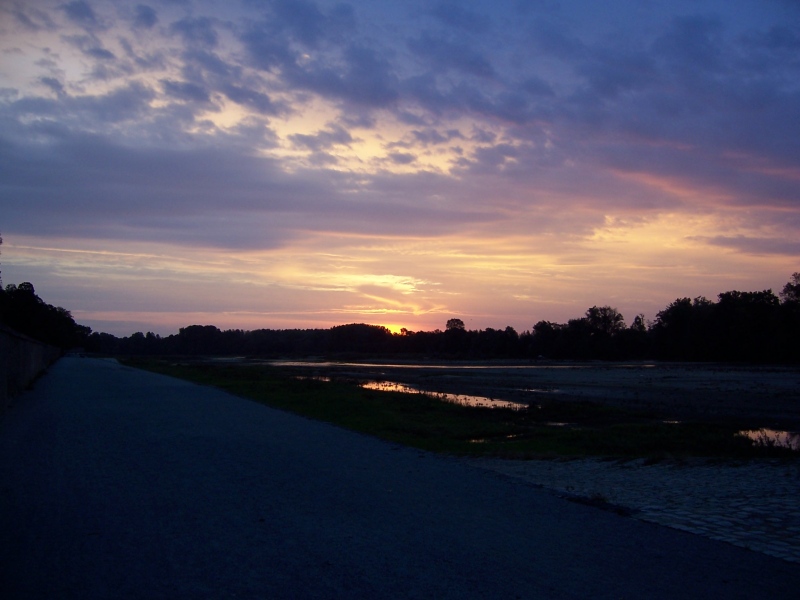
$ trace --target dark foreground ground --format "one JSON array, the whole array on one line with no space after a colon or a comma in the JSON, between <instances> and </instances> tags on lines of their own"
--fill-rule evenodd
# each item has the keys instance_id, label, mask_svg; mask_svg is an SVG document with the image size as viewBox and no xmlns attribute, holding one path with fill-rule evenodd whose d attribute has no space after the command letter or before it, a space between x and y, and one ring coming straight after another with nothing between
<instances>
[{"instance_id":1,"label":"dark foreground ground","mask_svg":"<svg viewBox=\"0 0 800 600\"><path fill-rule=\"evenodd\" d=\"M800 566L729 545L569 502L527 484L469 466L469 462L402 448L268 408L215 390L93 359L62 359L0 422L0 588L3 598L792 598L800 587Z\"/></svg>"}]
</instances>

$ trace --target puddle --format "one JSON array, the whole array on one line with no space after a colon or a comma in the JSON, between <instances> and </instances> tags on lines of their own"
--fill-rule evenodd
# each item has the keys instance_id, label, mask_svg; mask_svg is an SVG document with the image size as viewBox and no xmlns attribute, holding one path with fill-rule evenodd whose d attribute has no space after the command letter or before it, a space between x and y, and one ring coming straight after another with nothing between
<instances>
[{"instance_id":1,"label":"puddle","mask_svg":"<svg viewBox=\"0 0 800 600\"><path fill-rule=\"evenodd\" d=\"M526 407L519 403L493 399L486 397L458 394L453 394L438 392L428 392L411 386L396 382L386 381L370 381L361 384L362 388L373 390L381 391L424 394L444 401L474 407L507 408L518 410Z\"/></svg>"},{"instance_id":2,"label":"puddle","mask_svg":"<svg viewBox=\"0 0 800 600\"><path fill-rule=\"evenodd\" d=\"M757 430L744 430L737 433L752 440L754 445L761 446L771 446L790 449L794 451L800 451L800 433L762 428Z\"/></svg>"}]
</instances>

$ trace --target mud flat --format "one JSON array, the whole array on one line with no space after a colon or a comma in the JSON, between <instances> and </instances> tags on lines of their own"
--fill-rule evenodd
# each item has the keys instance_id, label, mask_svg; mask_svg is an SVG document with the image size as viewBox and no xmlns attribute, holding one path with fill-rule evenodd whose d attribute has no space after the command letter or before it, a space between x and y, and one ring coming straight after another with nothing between
<instances>
[{"instance_id":1,"label":"mud flat","mask_svg":"<svg viewBox=\"0 0 800 600\"><path fill-rule=\"evenodd\" d=\"M800 367L678 363L596 363L492 362L446 363L276 361L272 363L305 375L352 379L362 381L393 381L431 392L474 395L526 404L555 401L568 402L592 402L657 414L666 419L740 422L753 427L768 427L794 431L800 430Z\"/></svg>"}]
</instances>

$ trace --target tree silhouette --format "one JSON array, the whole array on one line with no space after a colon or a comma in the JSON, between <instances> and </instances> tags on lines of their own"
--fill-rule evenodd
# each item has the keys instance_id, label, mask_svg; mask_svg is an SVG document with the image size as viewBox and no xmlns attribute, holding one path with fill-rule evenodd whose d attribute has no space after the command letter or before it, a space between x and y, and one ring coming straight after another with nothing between
<instances>
[{"instance_id":1,"label":"tree silhouette","mask_svg":"<svg viewBox=\"0 0 800 600\"><path fill-rule=\"evenodd\" d=\"M76 324L68 310L45 303L35 292L34 286L29 282L23 282L18 285L10 284L0 294L0 322L14 330L46 343L66 349L83 345L91 332L90 328Z\"/></svg>"},{"instance_id":2,"label":"tree silhouette","mask_svg":"<svg viewBox=\"0 0 800 600\"><path fill-rule=\"evenodd\" d=\"M593 333L609 337L621 331L625 328L624 318L616 309L609 306L604 306L600 307L594 306L586 311L586 319L589 326Z\"/></svg>"},{"instance_id":3,"label":"tree silhouette","mask_svg":"<svg viewBox=\"0 0 800 600\"><path fill-rule=\"evenodd\" d=\"M800 303L800 272L796 272L791 275L790 281L786 283L780 294L781 299L786 302ZM0 244L2 241L0 238Z\"/></svg>"},{"instance_id":4,"label":"tree silhouette","mask_svg":"<svg viewBox=\"0 0 800 600\"><path fill-rule=\"evenodd\" d=\"M463 320L456 318L452 318L447 321L446 326L446 331L453 330L465 330L465 325Z\"/></svg>"}]
</instances>

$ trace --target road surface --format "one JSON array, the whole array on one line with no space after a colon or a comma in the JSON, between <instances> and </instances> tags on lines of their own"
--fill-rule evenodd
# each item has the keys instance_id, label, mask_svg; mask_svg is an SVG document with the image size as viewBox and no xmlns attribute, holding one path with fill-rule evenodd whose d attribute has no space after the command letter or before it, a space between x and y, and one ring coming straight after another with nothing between
<instances>
[{"instance_id":1,"label":"road surface","mask_svg":"<svg viewBox=\"0 0 800 600\"><path fill-rule=\"evenodd\" d=\"M58 362L0 421L0 596L7 599L206 598L582 598L794 598L800 588L800 566L755 552L568 501L526 483L471 466L467 460L437 456L397 446L283 412L209 388L125 367L108 360L68 357Z\"/></svg>"}]
</instances>

